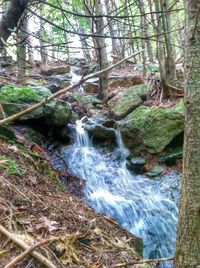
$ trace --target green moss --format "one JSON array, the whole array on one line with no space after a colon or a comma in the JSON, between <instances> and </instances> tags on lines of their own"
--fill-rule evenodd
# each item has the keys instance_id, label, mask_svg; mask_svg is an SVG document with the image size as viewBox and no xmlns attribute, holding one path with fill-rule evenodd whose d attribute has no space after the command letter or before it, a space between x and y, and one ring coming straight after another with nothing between
<instances>
[{"instance_id":1,"label":"green moss","mask_svg":"<svg viewBox=\"0 0 200 268\"><path fill-rule=\"evenodd\" d=\"M178 104L166 109L158 108L147 107L143 106L139 107L125 118L121 123L122 132L125 132L126 136L133 138L133 134L137 131L139 133L137 138L139 137L143 142L143 143L150 153L157 153L162 151L171 141L175 137L183 131L184 123L184 107L182 102Z\"/></svg>"},{"instance_id":2,"label":"green moss","mask_svg":"<svg viewBox=\"0 0 200 268\"><path fill-rule=\"evenodd\" d=\"M39 95L37 92L37 90L29 87L23 87L9 86L5 86L1 88L0 93L0 102L17 102L21 101L22 102L27 101L25 102L37 101L39 97Z\"/></svg>"},{"instance_id":3,"label":"green moss","mask_svg":"<svg viewBox=\"0 0 200 268\"><path fill-rule=\"evenodd\" d=\"M6 157L0 157L0 170L1 170L7 174L18 175L23 175L27 172L26 170L19 167L16 163L16 162L11 159L12 158Z\"/></svg>"},{"instance_id":4,"label":"green moss","mask_svg":"<svg viewBox=\"0 0 200 268\"><path fill-rule=\"evenodd\" d=\"M109 104L110 106L111 112L116 119L120 119L125 117L128 114L134 110L142 101L141 97L146 94L147 94L148 90L148 85L144 84L140 85L137 85L130 88L122 94L122 96L116 99L111 100Z\"/></svg>"}]
</instances>

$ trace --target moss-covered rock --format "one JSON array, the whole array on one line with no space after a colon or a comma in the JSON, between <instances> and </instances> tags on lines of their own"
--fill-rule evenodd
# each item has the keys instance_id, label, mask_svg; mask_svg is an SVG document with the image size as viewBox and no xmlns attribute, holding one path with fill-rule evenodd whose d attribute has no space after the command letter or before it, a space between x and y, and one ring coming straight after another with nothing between
<instances>
[{"instance_id":1,"label":"moss-covered rock","mask_svg":"<svg viewBox=\"0 0 200 268\"><path fill-rule=\"evenodd\" d=\"M89 108L93 108L102 103L102 101L93 96L83 95L79 93L73 93L75 92L68 94L68 99L66 99L70 102L75 102L79 103L79 105Z\"/></svg>"},{"instance_id":2,"label":"moss-covered rock","mask_svg":"<svg viewBox=\"0 0 200 268\"><path fill-rule=\"evenodd\" d=\"M111 115L116 119L121 119L128 115L131 112L137 107L141 104L142 100L142 96L146 95L148 91L148 85L144 84L140 85L136 85L130 88L125 91L118 93L115 97L111 99L109 103L110 111Z\"/></svg>"},{"instance_id":3,"label":"moss-covered rock","mask_svg":"<svg viewBox=\"0 0 200 268\"><path fill-rule=\"evenodd\" d=\"M166 109L141 106L131 113L123 120L119 124L121 131L125 141L129 146L133 148L137 145L143 144L147 150L151 153L158 153L162 151L177 135L183 132L184 124L184 106L182 102Z\"/></svg>"},{"instance_id":4,"label":"moss-covered rock","mask_svg":"<svg viewBox=\"0 0 200 268\"><path fill-rule=\"evenodd\" d=\"M32 105L39 102L44 99L52 95L49 89L45 87L40 86L36 87L25 87L9 86L5 86L0 89L0 103L2 104L4 112L5 112L6 116L10 116L28 108ZM70 120L71 113L71 109L68 103L61 100L56 99L49 102L41 107L22 117L21 120L36 119L40 118L44 119L45 123L57 126L63 126L67 124Z\"/></svg>"}]
</instances>

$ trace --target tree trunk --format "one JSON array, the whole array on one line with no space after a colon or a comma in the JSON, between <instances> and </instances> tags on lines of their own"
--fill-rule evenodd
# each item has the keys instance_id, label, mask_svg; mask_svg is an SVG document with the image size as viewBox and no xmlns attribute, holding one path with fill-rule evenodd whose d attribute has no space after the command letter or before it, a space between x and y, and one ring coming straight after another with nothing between
<instances>
[{"instance_id":1,"label":"tree trunk","mask_svg":"<svg viewBox=\"0 0 200 268\"><path fill-rule=\"evenodd\" d=\"M45 48L45 44L43 38L45 29L44 31L44 22L43 20L39 18L40 24L40 28L38 32L38 37L40 45L40 52L41 60L44 65L46 65L48 57L47 49ZM53 49L55 49L54 47Z\"/></svg>"},{"instance_id":2,"label":"tree trunk","mask_svg":"<svg viewBox=\"0 0 200 268\"><path fill-rule=\"evenodd\" d=\"M1 53L4 47L5 43L11 34L15 27L17 27L17 25L20 19L24 12L29 1L30 0L10 0L10 5L7 10L3 16L2 20L0 22L0 53Z\"/></svg>"},{"instance_id":3,"label":"tree trunk","mask_svg":"<svg viewBox=\"0 0 200 268\"><path fill-rule=\"evenodd\" d=\"M161 82L163 87L164 95L164 97L168 97L171 93L171 87L169 86L174 86L175 84L175 67L173 51L171 43L171 34L168 32L172 30L173 29L169 29L169 25L171 25L171 17L169 12L166 13L167 9L169 6L168 0L154 0L155 6L156 15L157 23L157 57L159 62L159 66ZM162 13L159 15L160 10Z\"/></svg>"},{"instance_id":4,"label":"tree trunk","mask_svg":"<svg viewBox=\"0 0 200 268\"><path fill-rule=\"evenodd\" d=\"M22 84L26 82L26 47L28 35L27 36L28 28L28 20L26 16L25 16L21 25L21 28L18 33L18 38L17 38L19 43L17 47L17 55L18 69L18 73L17 82L20 84Z\"/></svg>"},{"instance_id":5,"label":"tree trunk","mask_svg":"<svg viewBox=\"0 0 200 268\"><path fill-rule=\"evenodd\" d=\"M100 70L105 69L108 67L108 61L107 56L106 43L104 38L96 38L97 43L98 47L98 62L100 66ZM104 73L100 75L100 88L99 97L101 98L105 98L107 94L108 88L108 74L106 73ZM104 22L102 17L96 19L96 27L97 33L103 35L104 31L103 30L104 26ZM95 0L95 5L96 15L102 15L103 13L102 5L101 0Z\"/></svg>"},{"instance_id":6,"label":"tree trunk","mask_svg":"<svg viewBox=\"0 0 200 268\"><path fill-rule=\"evenodd\" d=\"M112 38L111 37L112 47L112 54L119 56L118 49L118 44L116 39ZM109 28L110 36L115 36L115 31L114 27L113 22L111 19L107 18L108 28ZM112 8L110 0L105 0L105 4L106 10L107 15L109 15L109 14L112 10Z\"/></svg>"},{"instance_id":7,"label":"tree trunk","mask_svg":"<svg viewBox=\"0 0 200 268\"><path fill-rule=\"evenodd\" d=\"M185 73L186 79L185 106L186 110L184 146L183 172L182 191L181 196L179 217L176 253L175 268L196 268L200 267L200 87L199 89L200 80L200 20L199 20L200 4L199 0L185 0L187 17L187 35L186 52Z\"/></svg>"}]
</instances>

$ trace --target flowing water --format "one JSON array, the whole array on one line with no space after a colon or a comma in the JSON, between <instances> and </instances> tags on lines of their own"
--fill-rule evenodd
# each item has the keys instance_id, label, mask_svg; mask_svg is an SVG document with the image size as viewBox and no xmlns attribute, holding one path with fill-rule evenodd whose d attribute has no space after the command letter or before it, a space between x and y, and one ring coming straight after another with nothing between
<instances>
[{"instance_id":1,"label":"flowing water","mask_svg":"<svg viewBox=\"0 0 200 268\"><path fill-rule=\"evenodd\" d=\"M127 149L124 145L119 131L116 131L116 138L117 148L108 150L104 148L94 148L81 120L77 122L75 132L76 137L74 145L63 148L60 152L67 162L70 170L75 174L82 179L86 179L88 183L85 188L85 198L88 203L94 207L96 211L104 213L112 217L118 221L120 225L136 235L142 238L144 242L144 257L147 258L173 257L175 248L176 230L178 211L177 207L179 194L180 175L174 172L166 175L158 179L150 179L143 175L135 175L129 172L126 168L125 160L128 153ZM172 262L162 263L162 267L168 268L172 267ZM57 158L57 165L61 164Z\"/></svg>"},{"instance_id":2,"label":"flowing water","mask_svg":"<svg viewBox=\"0 0 200 268\"><path fill-rule=\"evenodd\" d=\"M77 74L73 71L70 73L72 74L71 83L72 85L80 81L82 77L82 76ZM82 85L81 85L77 88L77 92L81 94L85 94L85 93L84 89Z\"/></svg>"}]
</instances>

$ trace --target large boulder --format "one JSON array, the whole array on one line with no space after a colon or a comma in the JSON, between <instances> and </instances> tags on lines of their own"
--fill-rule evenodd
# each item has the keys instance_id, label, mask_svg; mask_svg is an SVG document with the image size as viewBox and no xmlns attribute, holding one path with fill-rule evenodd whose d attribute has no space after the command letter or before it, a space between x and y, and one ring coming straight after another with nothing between
<instances>
[{"instance_id":1,"label":"large boulder","mask_svg":"<svg viewBox=\"0 0 200 268\"><path fill-rule=\"evenodd\" d=\"M28 108L34 104L39 102L47 97L51 96L51 92L45 87L40 86L38 87L25 87L9 86L5 86L0 89L0 102L2 105L4 112L6 116L10 116ZM55 126L65 126L70 120L71 114L71 110L70 106L67 102L57 99L56 99L49 102L41 107L22 117L20 120L37 119L42 118L46 124L49 124Z\"/></svg>"},{"instance_id":2,"label":"large boulder","mask_svg":"<svg viewBox=\"0 0 200 268\"><path fill-rule=\"evenodd\" d=\"M162 151L177 135L183 132L184 126L184 106L182 102L181 102L171 107L163 109L164 108L157 108L141 106L131 113L123 120L121 120L118 124L125 142L130 148L134 148L138 145L143 145L151 153L158 153Z\"/></svg>"},{"instance_id":3,"label":"large boulder","mask_svg":"<svg viewBox=\"0 0 200 268\"><path fill-rule=\"evenodd\" d=\"M144 84L140 85L137 85L120 92L113 98L109 101L110 112L112 116L116 119L121 119L125 117L136 108L141 104L143 97L144 96L148 93L149 87L148 89L148 85Z\"/></svg>"}]
</instances>

